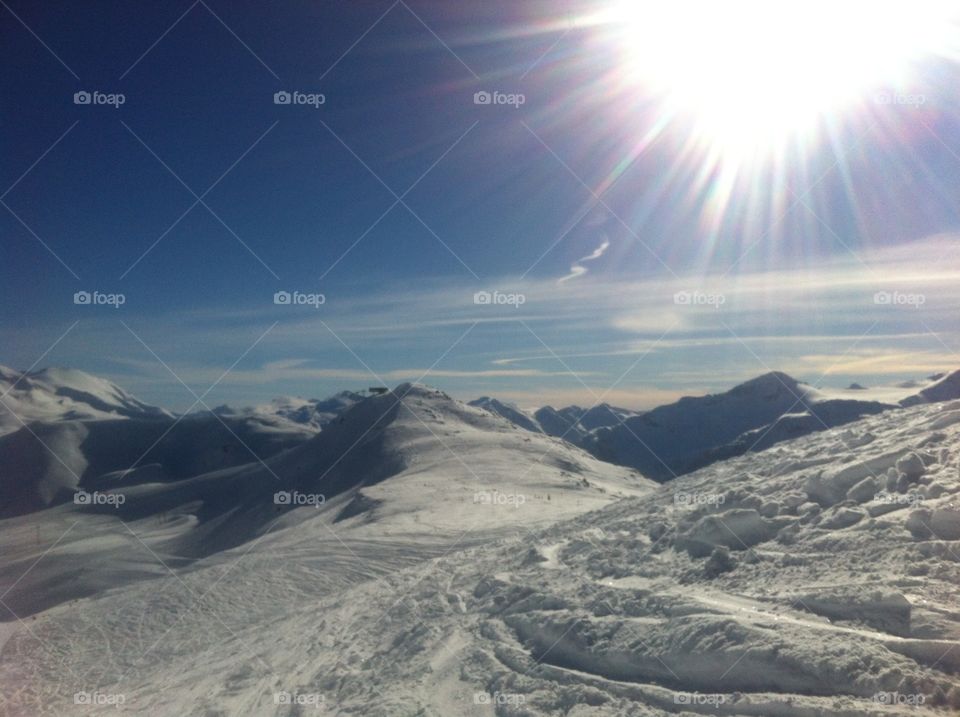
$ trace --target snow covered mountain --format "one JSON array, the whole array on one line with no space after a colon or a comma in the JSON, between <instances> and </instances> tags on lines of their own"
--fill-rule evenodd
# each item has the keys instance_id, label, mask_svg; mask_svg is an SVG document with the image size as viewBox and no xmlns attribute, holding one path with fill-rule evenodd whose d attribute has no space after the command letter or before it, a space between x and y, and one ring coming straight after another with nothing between
<instances>
[{"instance_id":1,"label":"snow covered mountain","mask_svg":"<svg viewBox=\"0 0 960 717\"><path fill-rule=\"evenodd\" d=\"M584 437L596 428L615 425L629 417L639 415L637 412L615 407L605 403L588 408L573 405L558 409L548 406L540 408L532 415L514 405L489 397L482 397L470 402L470 405L480 407L502 416L521 428L561 438L576 445L580 444Z\"/></svg>"},{"instance_id":2,"label":"snow covered mountain","mask_svg":"<svg viewBox=\"0 0 960 717\"><path fill-rule=\"evenodd\" d=\"M900 405L907 407L927 403L952 400L960 397L960 370L951 373L934 375L927 380L926 385L914 394L909 395L899 401Z\"/></svg>"},{"instance_id":3,"label":"snow covered mountain","mask_svg":"<svg viewBox=\"0 0 960 717\"><path fill-rule=\"evenodd\" d=\"M7 715L101 714L111 701L119 713L265 715L498 715L608 717L714 714L783 717L948 714L960 708L960 608L957 603L960 527L960 402L927 403L871 416L721 462L653 488L559 441L527 431L423 387L403 386L390 394L359 403L310 441L266 461L164 486L137 486L119 506L61 506L1 522L0 598L11 610L36 619L0 623L0 713ZM293 501L323 488L326 502ZM276 504L269 497L278 488L292 499ZM762 394L781 400L772 386Z\"/></svg>"},{"instance_id":4,"label":"snow covered mountain","mask_svg":"<svg viewBox=\"0 0 960 717\"><path fill-rule=\"evenodd\" d=\"M781 372L772 372L746 382L722 394L685 398L645 413L602 404L589 408L570 406L558 409L546 405L532 415L487 396L471 403L499 414L524 429L558 437L577 445L602 460L637 469L646 476L662 482L723 459L751 451L762 451L780 442L841 425L886 410L960 398L960 371L891 387L866 388L858 384L839 390L816 389Z\"/></svg>"},{"instance_id":5,"label":"snow covered mountain","mask_svg":"<svg viewBox=\"0 0 960 717\"><path fill-rule=\"evenodd\" d=\"M914 388L900 390L853 388L842 390L816 389L780 372L772 372L746 382L722 394L683 398L678 401L588 433L576 443L600 459L635 468L648 477L661 481L669 480L718 460L765 449L780 442L852 422L865 416L922 403L960 398L960 375L960 371L944 377L934 377Z\"/></svg>"},{"instance_id":6,"label":"snow covered mountain","mask_svg":"<svg viewBox=\"0 0 960 717\"><path fill-rule=\"evenodd\" d=\"M213 471L262 460L307 441L324 426L365 397L347 390L325 400L280 398L267 405L238 410L225 406L180 416L143 403L109 381L70 369L50 369L24 374L0 367L0 389L9 393L0 402L0 519L30 512L71 499L77 488L95 489L142 483L167 483Z\"/></svg>"},{"instance_id":7,"label":"snow covered mountain","mask_svg":"<svg viewBox=\"0 0 960 717\"><path fill-rule=\"evenodd\" d=\"M64 420L53 422L35 422L0 438L0 518L19 515L71 500L78 488L99 489L143 483L165 483L266 458L305 442L314 435L314 430L282 420L271 420L257 416L219 416L204 412L175 418L165 415L147 418Z\"/></svg>"},{"instance_id":8,"label":"snow covered mountain","mask_svg":"<svg viewBox=\"0 0 960 717\"><path fill-rule=\"evenodd\" d=\"M346 409L365 398L362 394L351 391L342 391L326 399L305 399L294 397L283 397L275 399L269 403L249 408L235 409L228 406L220 406L213 410L221 416L240 416L255 417L265 421L272 417L279 418L318 430L335 419Z\"/></svg>"},{"instance_id":9,"label":"snow covered mountain","mask_svg":"<svg viewBox=\"0 0 960 717\"><path fill-rule=\"evenodd\" d=\"M506 403L494 398L486 396L470 401L468 405L484 409L501 416L521 428L536 433L544 433L537 420L515 405Z\"/></svg>"},{"instance_id":10,"label":"snow covered mountain","mask_svg":"<svg viewBox=\"0 0 960 717\"><path fill-rule=\"evenodd\" d=\"M50 368L27 373L0 366L0 435L20 429L24 422L129 418L158 418L172 416L167 411L144 403L111 382L74 369Z\"/></svg>"},{"instance_id":11,"label":"snow covered mountain","mask_svg":"<svg viewBox=\"0 0 960 717\"><path fill-rule=\"evenodd\" d=\"M539 409L535 414L536 419L544 432L571 442L580 446L587 435L595 429L617 425L626 419L640 415L638 412L612 406L604 403L588 408L570 406L558 409L548 406Z\"/></svg>"},{"instance_id":12,"label":"snow covered mountain","mask_svg":"<svg viewBox=\"0 0 960 717\"><path fill-rule=\"evenodd\" d=\"M56 425L68 435L55 449L71 446L78 452L77 464L88 466L74 483L83 499L1 523L0 532L31 536L30 527L80 522L63 546L61 570L85 568L65 585L56 552L3 600L20 615L78 596L96 593L103 585L142 579L142 565L133 570L126 543L119 551L115 532L137 524L153 536L144 542L165 556L165 562L194 560L245 544L277 525L304 524L302 535L364 529L379 540L425 536L428 541L469 527L477 537L547 523L607 504L615 498L647 492L655 485L631 471L601 462L567 443L521 431L504 419L460 403L433 389L407 383L384 395L367 398L348 409L333 423L290 448L259 456L254 455L264 444L259 433L248 431L232 463L218 459L226 436L215 434L220 422L208 416L189 417L161 436L137 471L124 471L155 436L144 436L138 421ZM0 582L22 569L33 549L28 540L21 555L0 566ZM112 436L128 449L120 456L104 450ZM205 473L196 469L209 455L212 450L214 464ZM85 546L80 557L73 553L74 540ZM20 462L9 475L16 476L25 465ZM12 476L4 488L15 488Z\"/></svg>"}]
</instances>

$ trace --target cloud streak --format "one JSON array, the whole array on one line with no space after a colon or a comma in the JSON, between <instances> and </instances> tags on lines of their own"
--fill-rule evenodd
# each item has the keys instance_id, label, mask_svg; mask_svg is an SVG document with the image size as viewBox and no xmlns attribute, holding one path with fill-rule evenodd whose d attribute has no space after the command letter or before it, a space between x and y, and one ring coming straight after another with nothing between
<instances>
[{"instance_id":1,"label":"cloud streak","mask_svg":"<svg viewBox=\"0 0 960 717\"><path fill-rule=\"evenodd\" d=\"M599 246L591 253L579 259L571 265L569 274L559 279L558 283L564 283L568 281L584 275L588 272L588 268L582 265L588 262L593 261L603 256L610 246L610 242L608 238L604 237Z\"/></svg>"}]
</instances>

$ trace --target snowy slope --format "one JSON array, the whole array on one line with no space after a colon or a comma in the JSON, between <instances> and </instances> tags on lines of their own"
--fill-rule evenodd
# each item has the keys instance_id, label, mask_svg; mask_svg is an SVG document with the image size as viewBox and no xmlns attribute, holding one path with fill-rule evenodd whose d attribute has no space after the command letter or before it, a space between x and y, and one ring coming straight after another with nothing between
<instances>
[{"instance_id":1,"label":"snowy slope","mask_svg":"<svg viewBox=\"0 0 960 717\"><path fill-rule=\"evenodd\" d=\"M26 624L7 623L0 651L0 683L7 697L0 710L5 715L103 714L72 701L76 691L125 702L109 714L305 715L566 715L589 717L720 714L784 717L952 714L960 707L960 556L960 401L891 411L711 466L636 497L546 526L513 509L512 530L488 533L465 511L455 515L458 530L424 530L390 510L390 491L369 496L381 506L334 523L335 510L304 508L283 513L274 529L237 548L186 564L169 547L191 519L185 509L164 518L129 519L129 531L108 514L87 516L28 573L63 572L73 563L115 582L121 570L139 574L111 590L51 607ZM466 463L478 467L502 445L498 467L513 484L522 484L522 444L535 444L537 435L489 423L493 418L419 389L406 393L401 407L363 452L399 451L404 461L424 455L425 465L406 465L368 488L386 488L394 478L411 481L402 492L422 520L442 521L463 476L437 439L429 440L413 413L466 453ZM79 516L60 508L41 512L43 539L34 545L33 525L18 520L0 522L2 541L18 555L17 570L4 571L2 583L23 572ZM349 418L366 403L345 414L342 439L358 436Z\"/></svg>"},{"instance_id":2,"label":"snowy slope","mask_svg":"<svg viewBox=\"0 0 960 717\"><path fill-rule=\"evenodd\" d=\"M114 384L82 372L64 369L50 369L22 375L0 367L1 390L13 389L0 405L0 425L6 425L6 434L0 430L0 518L15 516L70 499L78 487L92 490L121 483L168 482L264 459L304 442L352 405L364 399L360 394L345 391L323 400L280 398L266 405L237 410L226 406L177 417L166 411L142 403ZM4 410L4 402L23 422ZM2 424L5 415L12 423Z\"/></svg>"},{"instance_id":3,"label":"snowy slope","mask_svg":"<svg viewBox=\"0 0 960 717\"><path fill-rule=\"evenodd\" d=\"M4 556L0 579L11 578L34 558L33 528L54 533L62 526L81 521L68 538L4 599L20 615L143 577L143 567L118 550L130 541L124 523L142 526L157 542L147 541L170 561L181 563L216 554L249 542L277 523L297 525L296 539L318 534L327 540L334 524L338 535L355 533L376 538L436 542L437 536L470 529L479 536L551 522L605 505L618 497L648 492L654 484L628 470L600 462L572 446L542 435L528 434L496 415L456 402L444 394L422 386L403 385L386 395L368 398L349 409L338 420L299 445L260 460L208 472L182 479L161 459L197 455L179 439L152 458L161 462L144 467L143 474L120 472L80 483L88 493L98 492L103 501L64 505L0 523L0 535L23 535L28 542ZM202 444L213 439L185 420L182 439L193 436ZM70 570L71 580L65 583L61 570Z\"/></svg>"},{"instance_id":4,"label":"snowy slope","mask_svg":"<svg viewBox=\"0 0 960 717\"><path fill-rule=\"evenodd\" d=\"M588 408L573 405L557 409L550 406L541 407L532 415L514 405L489 397L481 397L470 402L469 405L483 408L502 416L521 428L534 432L538 432L563 439L578 446L588 433L597 428L616 425L628 417L640 415L636 412L616 407L604 403Z\"/></svg>"},{"instance_id":5,"label":"snowy slope","mask_svg":"<svg viewBox=\"0 0 960 717\"><path fill-rule=\"evenodd\" d=\"M234 416L215 416L207 411L176 418L164 416L146 418L65 420L50 423L37 422L0 437L0 518L24 514L70 499L78 488L92 490L148 482L169 482L266 458L307 441L315 434L312 429L276 417L252 415Z\"/></svg>"},{"instance_id":6,"label":"snowy slope","mask_svg":"<svg viewBox=\"0 0 960 717\"><path fill-rule=\"evenodd\" d=\"M74 369L50 368L27 373L0 366L0 435L16 430L33 421L49 421L84 419L115 419L121 417L158 418L171 416L166 410L145 404L111 382Z\"/></svg>"},{"instance_id":7,"label":"snowy slope","mask_svg":"<svg viewBox=\"0 0 960 717\"><path fill-rule=\"evenodd\" d=\"M960 395L960 370L947 374L934 376L929 379L926 386L915 393L899 400L900 404L906 407L922 404L957 399Z\"/></svg>"}]
</instances>

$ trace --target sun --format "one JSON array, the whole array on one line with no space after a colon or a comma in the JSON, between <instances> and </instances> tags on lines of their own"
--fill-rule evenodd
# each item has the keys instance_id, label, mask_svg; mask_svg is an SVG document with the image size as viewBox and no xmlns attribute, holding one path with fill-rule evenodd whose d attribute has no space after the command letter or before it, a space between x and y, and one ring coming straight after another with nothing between
<instances>
[{"instance_id":1,"label":"sun","mask_svg":"<svg viewBox=\"0 0 960 717\"><path fill-rule=\"evenodd\" d=\"M617 0L603 11L601 22L611 27L623 58L622 72L643 91L657 100L662 118L689 123L693 141L725 162L743 163L774 155L786 145L810 140L828 121L874 101L887 88L910 89L911 76L919 63L932 54L947 54L956 48L958 2L939 0L670 0L654 3L635 0Z\"/></svg>"}]
</instances>

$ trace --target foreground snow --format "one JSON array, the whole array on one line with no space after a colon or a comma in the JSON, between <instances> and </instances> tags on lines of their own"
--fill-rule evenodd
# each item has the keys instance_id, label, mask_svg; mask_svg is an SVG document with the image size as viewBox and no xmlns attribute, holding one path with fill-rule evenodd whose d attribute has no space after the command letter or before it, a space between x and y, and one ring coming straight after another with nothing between
<instances>
[{"instance_id":1,"label":"foreground snow","mask_svg":"<svg viewBox=\"0 0 960 717\"><path fill-rule=\"evenodd\" d=\"M55 715L114 713L173 715L662 715L667 714L804 715L947 714L960 707L960 510L959 506L960 402L925 405L884 413L705 468L641 495L611 503L613 491L630 492L630 476L605 472L577 450L518 429L419 388L407 395L378 441L363 445L360 455L381 464L385 451L405 457L398 471L374 484L352 488L319 509L308 507L282 513L236 546L193 561L181 556L183 535L201 530L208 541L244 507L239 504L210 523L189 503L165 515L126 516L126 527L110 514L78 515L66 506L0 523L5 555L16 554L15 568L2 574L7 584L49 550L10 595L39 574L45 592L58 588L63 601L22 622L7 622L0 636L0 713ZM474 502L477 486L506 495L532 494L538 483L551 501ZM68 600L72 565L95 574L104 585ZM477 484L472 473L503 481ZM50 550L50 543L70 526L72 531ZM605 508L584 514L590 499Z\"/></svg>"}]
</instances>

